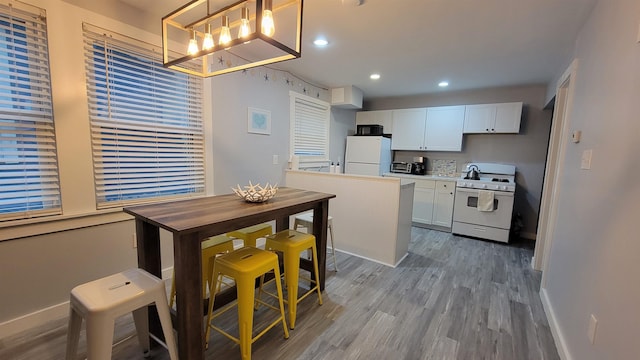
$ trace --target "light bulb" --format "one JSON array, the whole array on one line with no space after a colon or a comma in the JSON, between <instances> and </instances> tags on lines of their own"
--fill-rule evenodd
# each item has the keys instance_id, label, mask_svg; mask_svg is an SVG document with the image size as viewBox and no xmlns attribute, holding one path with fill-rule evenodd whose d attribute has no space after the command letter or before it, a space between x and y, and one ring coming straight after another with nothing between
<instances>
[{"instance_id":1,"label":"light bulb","mask_svg":"<svg viewBox=\"0 0 640 360\"><path fill-rule=\"evenodd\" d=\"M249 21L249 9L245 7L243 8L242 9L242 15L241 22L238 35L239 38L244 38L248 37L251 32L250 22Z\"/></svg>"},{"instance_id":2,"label":"light bulb","mask_svg":"<svg viewBox=\"0 0 640 360\"><path fill-rule=\"evenodd\" d=\"M272 4L271 0L265 0L264 4L264 8L262 16L261 28L261 32L265 35L271 37L275 34L275 28L273 16L272 11Z\"/></svg>"},{"instance_id":3,"label":"light bulb","mask_svg":"<svg viewBox=\"0 0 640 360\"><path fill-rule=\"evenodd\" d=\"M191 38L189 42L187 52L189 55L193 55L197 54L199 50L195 32L192 28L192 30L190 30L190 38Z\"/></svg>"},{"instance_id":4,"label":"light bulb","mask_svg":"<svg viewBox=\"0 0 640 360\"><path fill-rule=\"evenodd\" d=\"M229 21L228 16L223 16L222 19L222 26L220 31L219 44L228 44L231 40L231 36L229 26Z\"/></svg>"},{"instance_id":5,"label":"light bulb","mask_svg":"<svg viewBox=\"0 0 640 360\"><path fill-rule=\"evenodd\" d=\"M205 28L205 33L203 41L202 48L204 50L209 50L213 48L214 46L214 41L213 37L211 33L211 24L206 23Z\"/></svg>"}]
</instances>

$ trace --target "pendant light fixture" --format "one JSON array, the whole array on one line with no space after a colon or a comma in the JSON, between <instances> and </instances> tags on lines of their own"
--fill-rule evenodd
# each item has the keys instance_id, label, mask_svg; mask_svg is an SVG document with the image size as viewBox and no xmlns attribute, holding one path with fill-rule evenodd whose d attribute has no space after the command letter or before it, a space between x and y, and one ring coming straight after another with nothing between
<instances>
[{"instance_id":1,"label":"pendant light fixture","mask_svg":"<svg viewBox=\"0 0 640 360\"><path fill-rule=\"evenodd\" d=\"M194 29L190 30L190 38L187 49L187 53L190 55L194 55L198 53L199 50L195 31Z\"/></svg>"},{"instance_id":2,"label":"pendant light fixture","mask_svg":"<svg viewBox=\"0 0 640 360\"><path fill-rule=\"evenodd\" d=\"M219 44L222 45L226 45L230 43L231 41L231 35L229 25L229 19L226 15L221 17L221 27L220 31Z\"/></svg>"},{"instance_id":3,"label":"pendant light fixture","mask_svg":"<svg viewBox=\"0 0 640 360\"><path fill-rule=\"evenodd\" d=\"M302 57L301 56L303 0L242 0L234 2L230 0L228 4L216 10L211 8L211 3L219 4L226 0L193 0L164 17L162 23L163 66L175 70L203 77L213 76ZM236 39L232 37L231 32L238 34ZM213 24L220 24L220 28L214 28ZM218 36L218 42L214 43L214 36ZM275 31L276 25L282 30Z\"/></svg>"},{"instance_id":4,"label":"pendant light fixture","mask_svg":"<svg viewBox=\"0 0 640 360\"><path fill-rule=\"evenodd\" d=\"M240 26L238 34L239 39L240 38L246 38L250 35L251 31L250 23L249 18L249 10L246 6L242 8L242 13Z\"/></svg>"},{"instance_id":5,"label":"pendant light fixture","mask_svg":"<svg viewBox=\"0 0 640 360\"><path fill-rule=\"evenodd\" d=\"M262 16L261 30L264 35L271 37L275 34L275 27L272 10L272 0L264 0L264 6Z\"/></svg>"},{"instance_id":6,"label":"pendant light fixture","mask_svg":"<svg viewBox=\"0 0 640 360\"><path fill-rule=\"evenodd\" d=\"M204 50L208 50L213 49L214 45L214 41L213 36L211 30L211 24L206 22L205 26L205 30L202 48Z\"/></svg>"}]
</instances>

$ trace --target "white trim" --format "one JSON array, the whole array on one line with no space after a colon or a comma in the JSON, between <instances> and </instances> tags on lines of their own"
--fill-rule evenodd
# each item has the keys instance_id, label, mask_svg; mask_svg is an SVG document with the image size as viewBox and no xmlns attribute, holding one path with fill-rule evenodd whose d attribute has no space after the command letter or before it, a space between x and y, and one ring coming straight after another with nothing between
<instances>
[{"instance_id":1,"label":"white trim","mask_svg":"<svg viewBox=\"0 0 640 360\"><path fill-rule=\"evenodd\" d=\"M370 261L387 266L394 268L395 268L403 261L406 256L408 256L408 252L394 265L370 258L357 254L336 248L335 249L336 252L339 252L353 256Z\"/></svg>"},{"instance_id":2,"label":"white trim","mask_svg":"<svg viewBox=\"0 0 640 360\"><path fill-rule=\"evenodd\" d=\"M548 320L549 325L557 350L559 357L563 360L572 360L565 338L558 324L559 324L552 306L548 297L547 293L545 289L541 289L539 295L545 312Z\"/></svg>"},{"instance_id":3,"label":"white trim","mask_svg":"<svg viewBox=\"0 0 640 360\"><path fill-rule=\"evenodd\" d=\"M0 323L0 340L34 328L45 325L46 323L68 317L69 311L69 300L61 303L35 311L31 313L23 315L17 318ZM162 279L166 281L171 279L173 275L173 267L169 267L162 270Z\"/></svg>"},{"instance_id":4,"label":"white trim","mask_svg":"<svg viewBox=\"0 0 640 360\"><path fill-rule=\"evenodd\" d=\"M573 107L573 96L575 85L578 60L574 60L558 81L556 91L556 104L560 103L561 108L554 111L552 122L552 130L547 157L538 225L538 235L535 246L534 255L537 260L534 264L534 269L543 271L541 283L541 288L545 287L547 276L548 259L552 246L557 216L557 200L560 189L560 181L563 176L564 163L569 134L571 119L570 115Z\"/></svg>"}]
</instances>

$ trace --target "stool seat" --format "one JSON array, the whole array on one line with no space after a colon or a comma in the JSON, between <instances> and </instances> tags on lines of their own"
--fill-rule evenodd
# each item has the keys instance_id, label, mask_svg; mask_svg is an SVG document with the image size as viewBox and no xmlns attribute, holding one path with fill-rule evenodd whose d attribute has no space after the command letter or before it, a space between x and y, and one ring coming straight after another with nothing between
<instances>
[{"instance_id":1,"label":"stool seat","mask_svg":"<svg viewBox=\"0 0 640 360\"><path fill-rule=\"evenodd\" d=\"M87 356L88 360L111 359L114 325L115 319L129 312L133 312L138 338L144 352L148 353L150 347L148 327L147 306L155 303L161 323L171 360L177 360L177 352L165 290L164 282L156 277L141 269L130 269L123 272L109 276L80 285L72 289L70 297L70 312L66 359L70 360L76 357L82 319L87 319Z\"/></svg>"},{"instance_id":2,"label":"stool seat","mask_svg":"<svg viewBox=\"0 0 640 360\"><path fill-rule=\"evenodd\" d=\"M242 239L244 242L244 246L249 246L256 247L256 242L258 238L266 237L267 235L271 235L273 232L271 225L267 223L263 223L247 227L233 231L227 233L226 235L233 238Z\"/></svg>"},{"instance_id":3,"label":"stool seat","mask_svg":"<svg viewBox=\"0 0 640 360\"><path fill-rule=\"evenodd\" d=\"M253 247L244 247L215 258L212 275L212 283L210 289L211 298L208 309L205 338L205 344L207 348L211 329L215 330L240 345L242 360L251 360L251 344L280 322L282 323L285 338L289 337L285 319L284 304L280 279L278 257L274 253ZM238 313L238 326L239 338L234 337L222 329L212 324L213 320L233 306L228 306L214 314L213 310L216 295L219 291L224 276L233 278L236 282ZM260 278L262 284L265 274L273 271L277 279L276 284L278 294L279 308L274 307L255 298L255 289L256 279ZM253 338L253 319L254 305L256 301L261 303L274 310L279 311L279 316L257 335Z\"/></svg>"},{"instance_id":4,"label":"stool seat","mask_svg":"<svg viewBox=\"0 0 640 360\"><path fill-rule=\"evenodd\" d=\"M294 330L297 312L297 303L315 291L317 292L319 305L322 305L322 297L318 281L319 277L317 253L315 236L289 229L281 231L275 234L266 237L265 249L282 252L284 260L284 275L288 293L287 296L287 302L290 328ZM305 279L316 284L298 299L298 283L300 278L299 274L300 258L300 253L311 249L313 261L313 273L314 279L309 278ZM262 292L262 286L260 286L260 295Z\"/></svg>"},{"instance_id":5,"label":"stool seat","mask_svg":"<svg viewBox=\"0 0 640 360\"><path fill-rule=\"evenodd\" d=\"M307 229L307 232L310 232L313 227L313 212L309 212L301 214L295 216L294 225L294 230L298 230L298 227L303 227ZM334 269L336 272L338 271L336 258L335 254L334 237L332 220L332 216L328 216L327 224L329 232L329 237L331 247L331 251L334 264Z\"/></svg>"}]
</instances>

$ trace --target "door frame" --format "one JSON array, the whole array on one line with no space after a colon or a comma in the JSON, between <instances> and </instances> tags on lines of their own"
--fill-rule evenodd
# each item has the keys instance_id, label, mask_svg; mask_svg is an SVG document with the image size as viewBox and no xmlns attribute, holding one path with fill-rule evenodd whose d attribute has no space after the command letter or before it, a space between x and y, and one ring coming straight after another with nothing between
<instances>
[{"instance_id":1,"label":"door frame","mask_svg":"<svg viewBox=\"0 0 640 360\"><path fill-rule=\"evenodd\" d=\"M566 149L569 140L571 118L578 60L574 59L558 81L556 89L556 99L552 121L552 125L543 184L543 188L534 255L532 265L534 269L543 271L541 284L541 288L545 288L548 262L554 239L558 208L558 195L561 189L561 181L564 168Z\"/></svg>"}]
</instances>

